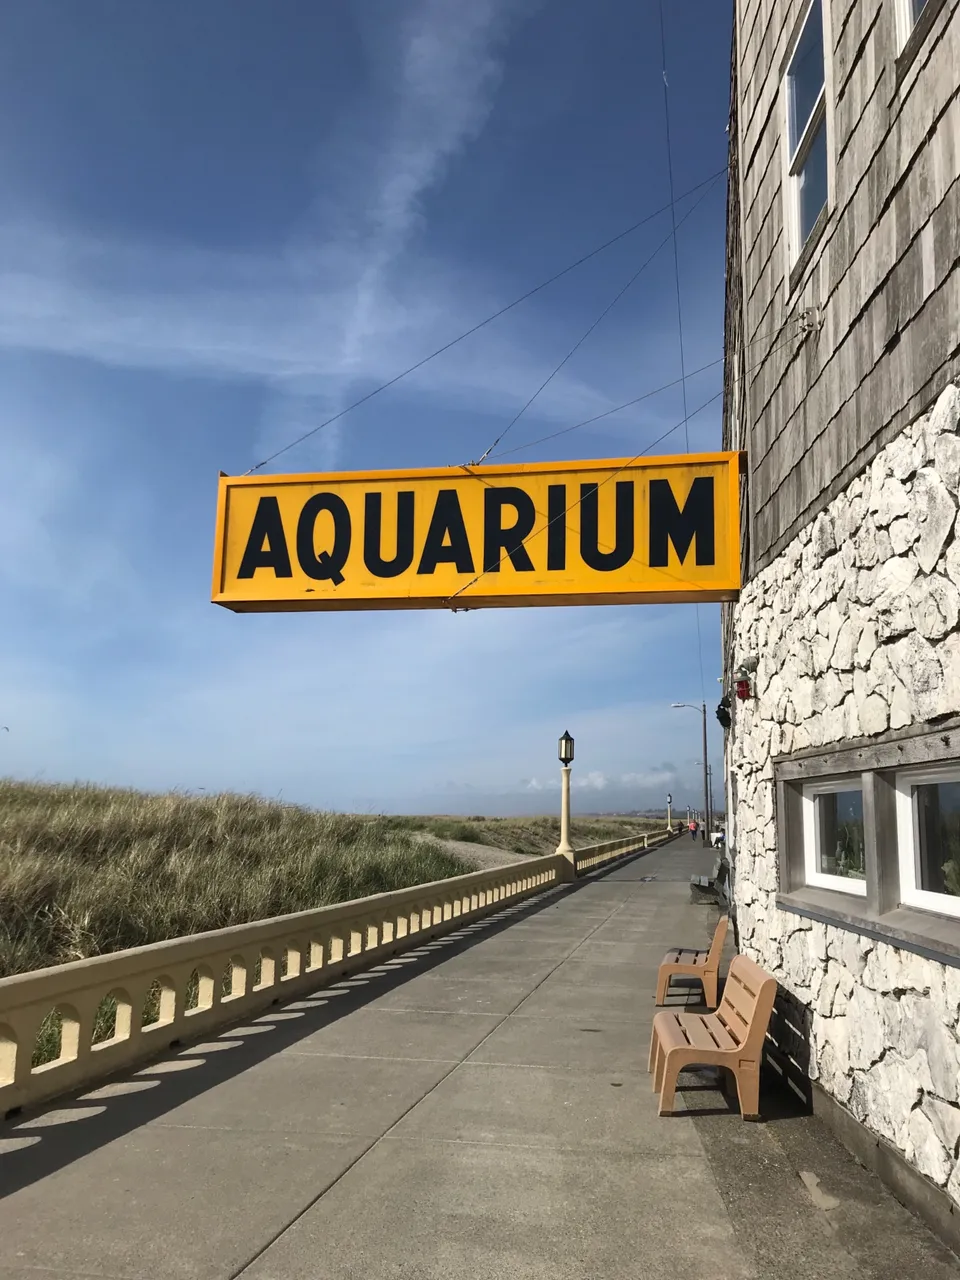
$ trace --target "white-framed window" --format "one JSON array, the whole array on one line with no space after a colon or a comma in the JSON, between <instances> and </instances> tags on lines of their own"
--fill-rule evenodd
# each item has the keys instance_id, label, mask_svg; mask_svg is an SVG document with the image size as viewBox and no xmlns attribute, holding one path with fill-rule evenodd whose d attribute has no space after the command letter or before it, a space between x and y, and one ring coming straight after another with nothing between
<instances>
[{"instance_id":1,"label":"white-framed window","mask_svg":"<svg viewBox=\"0 0 960 1280\"><path fill-rule=\"evenodd\" d=\"M831 781L820 781L805 787L802 794L805 878L807 884L862 896L866 895L866 879L863 796L860 778L856 777Z\"/></svg>"},{"instance_id":2,"label":"white-framed window","mask_svg":"<svg viewBox=\"0 0 960 1280\"><path fill-rule=\"evenodd\" d=\"M811 0L786 73L785 92L787 154L786 209L787 238L791 265L796 261L828 199L828 167L825 50L822 0Z\"/></svg>"},{"instance_id":3,"label":"white-framed window","mask_svg":"<svg viewBox=\"0 0 960 1280\"><path fill-rule=\"evenodd\" d=\"M897 12L897 24L900 50L902 50L929 0L895 0Z\"/></svg>"},{"instance_id":4,"label":"white-framed window","mask_svg":"<svg viewBox=\"0 0 960 1280\"><path fill-rule=\"evenodd\" d=\"M897 828L901 902L906 905L960 917L960 765L899 773L896 782Z\"/></svg>"}]
</instances>

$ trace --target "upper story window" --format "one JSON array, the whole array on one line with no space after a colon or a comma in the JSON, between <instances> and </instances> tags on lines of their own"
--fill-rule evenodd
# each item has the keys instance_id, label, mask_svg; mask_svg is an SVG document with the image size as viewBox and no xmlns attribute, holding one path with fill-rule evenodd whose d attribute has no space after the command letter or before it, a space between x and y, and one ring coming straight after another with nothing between
<instances>
[{"instance_id":1,"label":"upper story window","mask_svg":"<svg viewBox=\"0 0 960 1280\"><path fill-rule=\"evenodd\" d=\"M929 0L897 0L899 11L899 18L901 38L902 45L916 24Z\"/></svg>"},{"instance_id":2,"label":"upper story window","mask_svg":"<svg viewBox=\"0 0 960 1280\"><path fill-rule=\"evenodd\" d=\"M814 227L828 197L828 165L826 119L826 99L822 0L812 0L786 73L786 101L789 160L788 165L788 220L790 224L791 258L795 260ZM905 0L910 4L920 0Z\"/></svg>"},{"instance_id":3,"label":"upper story window","mask_svg":"<svg viewBox=\"0 0 960 1280\"><path fill-rule=\"evenodd\" d=\"M928 38L940 11L946 7L946 0L892 0L896 29L896 43L898 51L896 66L896 81L898 89Z\"/></svg>"}]
</instances>

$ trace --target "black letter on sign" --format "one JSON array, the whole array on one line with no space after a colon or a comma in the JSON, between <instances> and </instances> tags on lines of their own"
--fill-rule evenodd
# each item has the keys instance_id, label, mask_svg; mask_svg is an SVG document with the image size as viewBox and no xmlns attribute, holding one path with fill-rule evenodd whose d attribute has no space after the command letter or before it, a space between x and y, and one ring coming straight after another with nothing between
<instances>
[{"instance_id":1,"label":"black letter on sign","mask_svg":"<svg viewBox=\"0 0 960 1280\"><path fill-rule=\"evenodd\" d=\"M349 512L342 498L335 494L322 493L311 496L303 506L297 527L297 555L302 571L315 580L330 580L337 586L344 581L342 570L349 556L351 537L351 524ZM332 514L334 525L334 543L331 552L316 553L314 542L316 517L324 510Z\"/></svg>"},{"instance_id":2,"label":"black letter on sign","mask_svg":"<svg viewBox=\"0 0 960 1280\"><path fill-rule=\"evenodd\" d=\"M564 571L566 567L566 485L548 485L547 571Z\"/></svg>"},{"instance_id":3,"label":"black letter on sign","mask_svg":"<svg viewBox=\"0 0 960 1280\"><path fill-rule=\"evenodd\" d=\"M696 537L696 552L695 561L697 565L715 565L714 496L714 477L702 476L694 480L682 512L679 508L668 480L654 480L650 481L649 536L649 562L651 567L666 567L668 563L668 540L673 543L679 562L683 563L692 541Z\"/></svg>"},{"instance_id":4,"label":"black letter on sign","mask_svg":"<svg viewBox=\"0 0 960 1280\"><path fill-rule=\"evenodd\" d=\"M608 572L622 568L632 557L634 550L634 481L617 481L615 487L615 545L612 551L602 553L599 549L599 500L597 483L581 484L581 521L580 546L581 556L585 564L594 570Z\"/></svg>"},{"instance_id":5,"label":"black letter on sign","mask_svg":"<svg viewBox=\"0 0 960 1280\"><path fill-rule=\"evenodd\" d=\"M276 578L289 578L293 576L277 498L273 496L265 496L260 498L237 576L241 579L253 578L257 568L273 568Z\"/></svg>"},{"instance_id":6,"label":"black letter on sign","mask_svg":"<svg viewBox=\"0 0 960 1280\"><path fill-rule=\"evenodd\" d=\"M396 554L392 560L385 560L381 557L383 496L377 492L365 494L364 539L364 562L368 570L380 579L397 577L408 569L412 563L414 548L414 491L400 491L397 496L397 521Z\"/></svg>"},{"instance_id":7,"label":"black letter on sign","mask_svg":"<svg viewBox=\"0 0 960 1280\"><path fill-rule=\"evenodd\" d=\"M457 490L441 490L438 494L417 571L418 574L432 574L439 563L453 563L460 574L474 573L474 563L458 497ZM444 545L448 536L449 543Z\"/></svg>"},{"instance_id":8,"label":"black letter on sign","mask_svg":"<svg viewBox=\"0 0 960 1280\"><path fill-rule=\"evenodd\" d=\"M497 488L487 488L484 492L484 539L483 560L485 572L499 572L503 556L508 555L515 570L523 572L532 572L534 567L522 542L531 532L535 523L536 513L533 502L527 493L516 487ZM513 506L517 514L516 522L507 529L503 529L502 518L504 506Z\"/></svg>"}]
</instances>

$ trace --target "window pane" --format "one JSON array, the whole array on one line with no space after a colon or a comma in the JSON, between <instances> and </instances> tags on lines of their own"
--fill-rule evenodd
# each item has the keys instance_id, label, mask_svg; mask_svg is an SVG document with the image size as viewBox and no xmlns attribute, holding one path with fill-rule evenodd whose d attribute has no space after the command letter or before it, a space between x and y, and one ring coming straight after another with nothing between
<instances>
[{"instance_id":1,"label":"window pane","mask_svg":"<svg viewBox=\"0 0 960 1280\"><path fill-rule=\"evenodd\" d=\"M910 7L911 7L913 23L915 24L919 17L927 2L927 0L910 0Z\"/></svg>"},{"instance_id":2,"label":"window pane","mask_svg":"<svg viewBox=\"0 0 960 1280\"><path fill-rule=\"evenodd\" d=\"M863 880L865 876L863 805L860 789L840 792L821 794L815 797L817 828L817 848L818 868L821 873Z\"/></svg>"},{"instance_id":3,"label":"window pane","mask_svg":"<svg viewBox=\"0 0 960 1280\"><path fill-rule=\"evenodd\" d=\"M960 897L960 781L919 785L913 788L918 837L918 887L926 891Z\"/></svg>"},{"instance_id":4,"label":"window pane","mask_svg":"<svg viewBox=\"0 0 960 1280\"><path fill-rule=\"evenodd\" d=\"M797 175L799 206L800 244L805 243L827 199L827 168L826 121L824 116L818 127L803 166Z\"/></svg>"},{"instance_id":5,"label":"window pane","mask_svg":"<svg viewBox=\"0 0 960 1280\"><path fill-rule=\"evenodd\" d=\"M788 73L790 109L790 149L792 157L802 137L817 99L824 84L824 62L821 0L815 0L796 48Z\"/></svg>"}]
</instances>

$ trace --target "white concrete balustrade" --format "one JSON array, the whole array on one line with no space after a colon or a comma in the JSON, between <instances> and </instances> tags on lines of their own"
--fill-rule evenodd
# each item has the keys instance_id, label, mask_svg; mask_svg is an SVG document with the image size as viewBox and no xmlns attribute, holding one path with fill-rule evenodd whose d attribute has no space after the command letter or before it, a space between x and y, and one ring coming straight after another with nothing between
<instances>
[{"instance_id":1,"label":"white concrete balustrade","mask_svg":"<svg viewBox=\"0 0 960 1280\"><path fill-rule=\"evenodd\" d=\"M165 1051L171 1044L197 1038L261 1012L282 1000L292 999L529 896L541 893L619 856L647 846L648 836L636 836L582 849L569 858L552 855L326 907L171 940L0 979L0 1115L91 1084ZM51 1014L59 1014L61 1026L59 1056L53 1061L32 1065L39 1032ZM116 1008L112 1034L94 1043L99 1013L105 1001Z\"/></svg>"},{"instance_id":2,"label":"white concrete balustrade","mask_svg":"<svg viewBox=\"0 0 960 1280\"><path fill-rule=\"evenodd\" d=\"M593 846L574 852L577 874L582 874L625 852L648 848L664 841L669 833L659 833L653 834L646 834L640 837L632 837Z\"/></svg>"}]
</instances>

